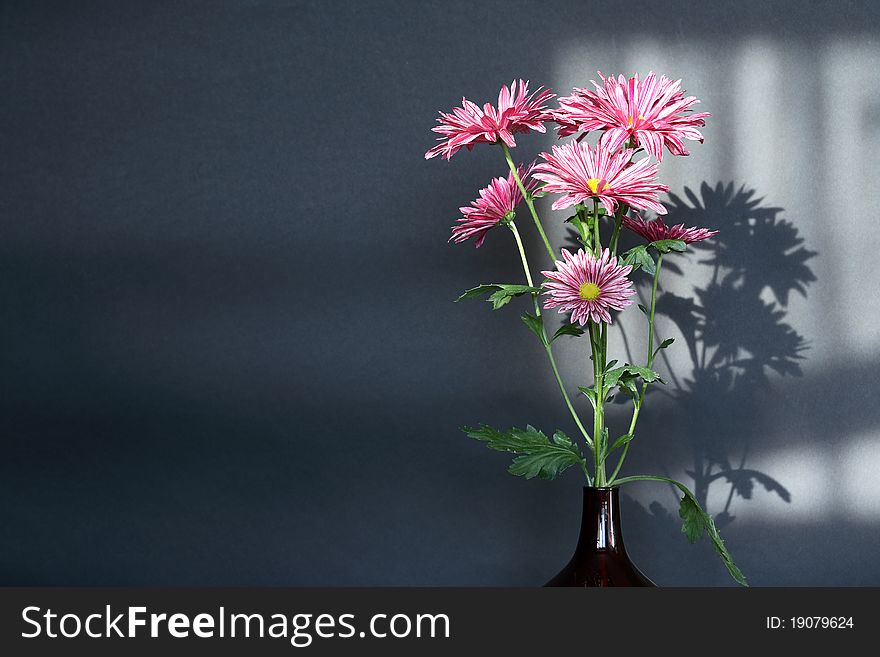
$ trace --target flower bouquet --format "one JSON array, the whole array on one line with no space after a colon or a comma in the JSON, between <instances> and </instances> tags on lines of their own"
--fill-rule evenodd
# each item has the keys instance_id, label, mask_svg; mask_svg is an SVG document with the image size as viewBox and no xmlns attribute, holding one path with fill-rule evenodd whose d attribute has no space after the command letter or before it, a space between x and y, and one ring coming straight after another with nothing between
<instances>
[{"instance_id":1,"label":"flower bouquet","mask_svg":"<svg viewBox=\"0 0 880 657\"><path fill-rule=\"evenodd\" d=\"M621 476L621 468L636 437L637 424L649 387L664 383L653 367L656 356L674 342L671 338L655 344L655 316L658 285L664 259L686 251L688 244L710 238L717 232L703 228L667 225L660 216L667 213L658 196L669 188L655 180L665 151L676 156L688 155L684 141L704 141L700 130L709 114L692 111L697 98L684 95L679 82L651 73L644 79L600 75L601 83L592 82L594 89L576 88L554 108L548 106L556 95L542 88L530 93L528 83L520 80L500 89L497 106L487 103L481 107L467 99L437 120L438 143L425 154L426 160L439 155L448 160L462 149L485 143L499 148L510 172L491 181L468 206L463 207L449 239L457 244L470 239L480 248L490 231L498 226L510 230L523 270L525 282L482 284L466 291L458 300L486 297L496 311L518 297L530 297L533 310L520 317L544 349L553 375L579 435L576 440L557 430L551 438L532 426L501 431L486 425L464 428L466 435L486 443L489 448L517 454L508 471L518 477L552 479L571 466L580 467L589 490L610 491L629 482L648 480L669 483L682 493L679 512L687 538L694 543L706 533L734 580L746 586L746 580L730 556L713 521L686 485L667 477L652 475ZM619 362L608 353L608 330L613 325L612 314L633 305L636 292L630 275L639 268L650 278L650 304L638 306L648 324L644 363ZM560 374L554 354L554 342L567 335L589 343L593 383L577 387L592 408L592 426L583 421ZM552 210L572 209L566 221L574 230L578 250L553 249L533 201L545 195L556 195ZM517 164L512 154L517 134L546 131L545 123L555 124L559 138L569 140L540 155L540 161ZM517 223L517 210L523 201L553 268L540 272L544 279L536 282ZM630 420L619 434L607 425L605 406L614 395L626 395L631 403ZM632 231L645 241L621 254L617 249L622 230ZM541 310L556 309L566 317L563 325L552 333ZM637 211L653 211L659 218L647 219Z\"/></svg>"}]
</instances>

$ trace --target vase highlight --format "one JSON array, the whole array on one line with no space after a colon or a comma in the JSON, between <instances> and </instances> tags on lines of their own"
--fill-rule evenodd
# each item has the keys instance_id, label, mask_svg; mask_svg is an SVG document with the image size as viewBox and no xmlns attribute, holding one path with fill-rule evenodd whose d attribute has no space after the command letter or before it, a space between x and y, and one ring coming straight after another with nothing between
<instances>
[{"instance_id":1,"label":"vase highlight","mask_svg":"<svg viewBox=\"0 0 880 657\"><path fill-rule=\"evenodd\" d=\"M573 556L565 567L544 586L551 587L655 587L654 583L633 564L626 550L621 529L619 495L619 487L604 488L584 487L582 520L579 538Z\"/></svg>"}]
</instances>

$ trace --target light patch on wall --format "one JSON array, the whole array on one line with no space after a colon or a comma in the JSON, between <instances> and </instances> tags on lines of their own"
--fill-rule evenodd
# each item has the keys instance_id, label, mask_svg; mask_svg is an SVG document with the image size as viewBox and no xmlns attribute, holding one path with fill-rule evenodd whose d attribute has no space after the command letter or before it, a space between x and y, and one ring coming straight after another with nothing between
<instances>
[{"instance_id":1,"label":"light patch on wall","mask_svg":"<svg viewBox=\"0 0 880 657\"><path fill-rule=\"evenodd\" d=\"M880 269L864 265L875 260L880 246L880 232L876 231L874 213L880 202L880 190L876 183L876 173L880 166L880 102L878 95L877 72L880 68L880 43L872 41L833 41L825 50L821 72L823 84L824 152L820 154L823 164L820 186L827 192L826 205L817 219L838 227L822 246L826 261L833 264L828 270L832 287L829 301L834 303L837 319L837 334L844 339L850 355L876 355L880 346L877 327L880 322L880 304L864 293L880 289Z\"/></svg>"},{"instance_id":2,"label":"light patch on wall","mask_svg":"<svg viewBox=\"0 0 880 657\"><path fill-rule=\"evenodd\" d=\"M838 498L838 511L858 519L877 519L880 515L880 461L880 432L853 437L847 441L847 447L840 460L836 478L836 482L842 489Z\"/></svg>"},{"instance_id":3,"label":"light patch on wall","mask_svg":"<svg viewBox=\"0 0 880 657\"><path fill-rule=\"evenodd\" d=\"M831 494L832 483L829 478L829 463L825 452L817 447L806 447L793 454L790 449L754 456L749 465L752 469L768 473L785 487L790 495L790 502L756 482L750 499L744 499L735 493L730 499L730 486L721 478L709 486L706 504L708 511L714 516L726 510L734 519L735 524L742 525L757 521L801 524L828 517L837 508L836 497ZM660 484L628 487L626 493L646 507L657 500L672 513L676 510L676 500L679 496L671 488L665 492ZM693 481L685 472L672 472L669 476L691 486ZM875 467L880 467L880 449L876 454ZM875 503L875 511L880 512L880 507ZM876 494L880 498L880 484ZM832 463L831 471L836 471Z\"/></svg>"}]
</instances>

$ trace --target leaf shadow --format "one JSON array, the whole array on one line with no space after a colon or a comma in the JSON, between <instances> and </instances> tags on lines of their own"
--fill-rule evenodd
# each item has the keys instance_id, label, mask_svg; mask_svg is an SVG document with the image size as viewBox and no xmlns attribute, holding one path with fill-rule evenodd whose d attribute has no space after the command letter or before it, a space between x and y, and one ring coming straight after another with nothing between
<instances>
[{"instance_id":1,"label":"leaf shadow","mask_svg":"<svg viewBox=\"0 0 880 657\"><path fill-rule=\"evenodd\" d=\"M686 443L692 461L685 472L692 479L694 495L713 517L720 530L736 520L731 508L735 499L752 500L758 486L790 504L792 496L782 481L750 465L749 458L755 440L760 436L759 427L750 425L748 418L758 416L759 406L771 387L774 377L799 377L809 344L788 320L788 307L793 292L806 298L809 285L817 280L808 262L818 254L807 248L795 224L781 217L783 208L768 205L745 185L702 183L698 192L686 187L682 195L670 194L667 223L719 229L715 238L690 245L687 268L668 269L664 260L664 271L682 278L686 269L689 280L706 281L693 286L691 294L660 293L656 312L673 324L686 344L689 361L687 367L675 367L663 351L661 356L670 375L672 409L664 418L664 428ZM709 508L710 490L716 505ZM674 289L683 288L677 280Z\"/></svg>"}]
</instances>

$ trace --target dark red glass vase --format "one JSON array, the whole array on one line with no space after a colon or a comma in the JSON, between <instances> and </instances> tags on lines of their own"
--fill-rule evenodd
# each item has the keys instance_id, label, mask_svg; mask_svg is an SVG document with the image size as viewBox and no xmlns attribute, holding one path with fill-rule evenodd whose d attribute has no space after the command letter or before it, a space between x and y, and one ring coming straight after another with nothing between
<instances>
[{"instance_id":1,"label":"dark red glass vase","mask_svg":"<svg viewBox=\"0 0 880 657\"><path fill-rule=\"evenodd\" d=\"M638 570L628 556L623 539L620 522L619 487L605 488L585 487L583 491L583 510L580 534L574 554L568 564L544 586L551 587L654 587L654 583Z\"/></svg>"}]
</instances>

